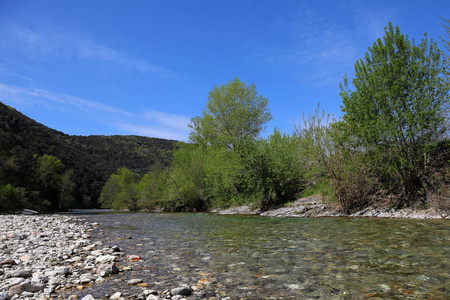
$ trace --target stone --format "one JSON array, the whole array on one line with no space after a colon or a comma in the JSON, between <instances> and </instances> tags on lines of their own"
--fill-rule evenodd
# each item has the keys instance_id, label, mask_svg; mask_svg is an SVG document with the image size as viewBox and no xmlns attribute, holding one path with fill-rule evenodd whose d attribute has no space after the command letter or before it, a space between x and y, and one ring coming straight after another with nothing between
<instances>
[{"instance_id":1,"label":"stone","mask_svg":"<svg viewBox=\"0 0 450 300\"><path fill-rule=\"evenodd\" d=\"M95 260L96 262L101 264L110 262L114 262L117 261L117 257L112 255L101 255L103 256L98 256Z\"/></svg>"},{"instance_id":2,"label":"stone","mask_svg":"<svg viewBox=\"0 0 450 300\"><path fill-rule=\"evenodd\" d=\"M182 287L175 288L171 290L171 294L174 296L179 295L183 295L188 296L192 293L191 292L190 288L186 286L182 286Z\"/></svg>"},{"instance_id":3,"label":"stone","mask_svg":"<svg viewBox=\"0 0 450 300\"><path fill-rule=\"evenodd\" d=\"M150 295L145 299L148 300L156 300L161 299L156 295L150 294L152 295Z\"/></svg>"},{"instance_id":4,"label":"stone","mask_svg":"<svg viewBox=\"0 0 450 300\"><path fill-rule=\"evenodd\" d=\"M112 274L118 274L120 271L117 266L111 263L109 264L100 264L97 269L97 272L100 276L105 277Z\"/></svg>"},{"instance_id":5,"label":"stone","mask_svg":"<svg viewBox=\"0 0 450 300\"><path fill-rule=\"evenodd\" d=\"M22 262L26 262L30 261L31 257L27 255L24 255L20 257L20 259Z\"/></svg>"},{"instance_id":6,"label":"stone","mask_svg":"<svg viewBox=\"0 0 450 300\"><path fill-rule=\"evenodd\" d=\"M158 295L158 291L154 290L144 290L143 292L144 296L153 295Z\"/></svg>"},{"instance_id":7,"label":"stone","mask_svg":"<svg viewBox=\"0 0 450 300\"><path fill-rule=\"evenodd\" d=\"M95 298L91 295L89 294L87 295L80 300L95 300Z\"/></svg>"},{"instance_id":8,"label":"stone","mask_svg":"<svg viewBox=\"0 0 450 300\"><path fill-rule=\"evenodd\" d=\"M25 279L23 278L13 277L15 278L10 278L7 282L7 287L4 288L8 288L12 286L17 285L25 281Z\"/></svg>"},{"instance_id":9,"label":"stone","mask_svg":"<svg viewBox=\"0 0 450 300\"><path fill-rule=\"evenodd\" d=\"M18 270L10 273L12 277L18 277L27 278L32 277L33 272L31 271L33 270Z\"/></svg>"},{"instance_id":10,"label":"stone","mask_svg":"<svg viewBox=\"0 0 450 300\"><path fill-rule=\"evenodd\" d=\"M103 283L107 281L106 279L102 277L98 277L95 281L97 283Z\"/></svg>"},{"instance_id":11,"label":"stone","mask_svg":"<svg viewBox=\"0 0 450 300\"><path fill-rule=\"evenodd\" d=\"M93 282L93 279L91 275L89 274L84 274L80 279L80 283L83 284L87 284L91 282L92 280Z\"/></svg>"},{"instance_id":12,"label":"stone","mask_svg":"<svg viewBox=\"0 0 450 300\"><path fill-rule=\"evenodd\" d=\"M128 261L133 261L131 262L139 261L141 259L140 256L136 255L128 255L127 258Z\"/></svg>"},{"instance_id":13,"label":"stone","mask_svg":"<svg viewBox=\"0 0 450 300\"><path fill-rule=\"evenodd\" d=\"M110 298L111 299L120 299L122 295L120 292L117 292L113 294Z\"/></svg>"},{"instance_id":14,"label":"stone","mask_svg":"<svg viewBox=\"0 0 450 300\"><path fill-rule=\"evenodd\" d=\"M57 276L58 275L63 275L65 276L71 274L72 272L69 267L65 266L57 266L57 268L56 266L54 270Z\"/></svg>"},{"instance_id":15,"label":"stone","mask_svg":"<svg viewBox=\"0 0 450 300\"><path fill-rule=\"evenodd\" d=\"M9 258L7 259L6 259L1 262L0 261L0 265L17 265L17 264L13 259Z\"/></svg>"},{"instance_id":16,"label":"stone","mask_svg":"<svg viewBox=\"0 0 450 300\"><path fill-rule=\"evenodd\" d=\"M9 296L19 295L23 293L24 292L29 292L34 293L43 290L45 286L44 285L31 283L24 282L24 283L19 284L11 287L8 292Z\"/></svg>"},{"instance_id":17,"label":"stone","mask_svg":"<svg viewBox=\"0 0 450 300\"><path fill-rule=\"evenodd\" d=\"M143 280L141 279L130 279L132 280L128 280L127 283L129 285L136 285L143 282Z\"/></svg>"}]
</instances>

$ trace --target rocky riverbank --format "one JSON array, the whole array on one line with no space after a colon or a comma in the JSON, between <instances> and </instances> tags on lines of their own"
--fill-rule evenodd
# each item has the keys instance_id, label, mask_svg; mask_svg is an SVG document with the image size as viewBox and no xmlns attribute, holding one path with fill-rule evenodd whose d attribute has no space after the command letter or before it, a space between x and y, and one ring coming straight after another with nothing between
<instances>
[{"instance_id":1,"label":"rocky riverbank","mask_svg":"<svg viewBox=\"0 0 450 300\"><path fill-rule=\"evenodd\" d=\"M88 286L106 281L111 277L120 276L120 273L132 270L132 262L141 258L137 255L123 253L117 246L106 246L100 241L91 240L90 232L96 229L98 223L87 223L77 218L60 215L0 215L0 300L17 299L74 299L93 300L93 296L88 294L79 296L81 291ZM101 299L141 299L145 300L160 299L181 299L190 295L192 291L186 284L170 290L160 291L145 289L148 285L144 283L142 279L136 278L127 282L128 285L137 285L142 287L142 292L131 295L126 294L127 287L122 291L108 291Z\"/></svg>"},{"instance_id":2,"label":"rocky riverbank","mask_svg":"<svg viewBox=\"0 0 450 300\"><path fill-rule=\"evenodd\" d=\"M445 219L450 220L450 215L445 212L439 212L432 209L423 210L405 209L396 210L391 208L379 208L369 207L361 211L351 214L346 214L338 211L333 206L324 204L318 196L313 196L299 199L283 207L263 212L252 209L250 205L229 208L225 210L218 210L212 211L218 214L253 214L268 217L371 217L394 218L428 219Z\"/></svg>"}]
</instances>

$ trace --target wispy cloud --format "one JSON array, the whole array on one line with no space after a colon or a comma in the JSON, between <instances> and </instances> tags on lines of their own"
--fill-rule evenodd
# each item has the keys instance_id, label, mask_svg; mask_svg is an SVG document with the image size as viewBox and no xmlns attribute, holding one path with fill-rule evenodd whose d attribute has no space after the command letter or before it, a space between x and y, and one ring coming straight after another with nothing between
<instances>
[{"instance_id":1,"label":"wispy cloud","mask_svg":"<svg viewBox=\"0 0 450 300\"><path fill-rule=\"evenodd\" d=\"M154 125L143 125L128 123L118 123L117 126L129 132L134 134L152 137L158 137L168 139L183 141L187 141L187 137L189 132L187 127L181 131L174 131L173 129L162 126Z\"/></svg>"},{"instance_id":2,"label":"wispy cloud","mask_svg":"<svg viewBox=\"0 0 450 300\"><path fill-rule=\"evenodd\" d=\"M190 119L188 116L167 113L156 111L149 111L141 113L134 113L116 107L66 94L60 93L56 93L40 88L14 86L0 83L0 99L7 99L9 103L19 106L31 107L40 105L59 113L75 115L82 115L90 120L93 125L97 123L106 124L111 127L125 131L128 134L132 134L171 139L182 140L186 141L189 131L187 125Z\"/></svg>"},{"instance_id":3,"label":"wispy cloud","mask_svg":"<svg viewBox=\"0 0 450 300\"><path fill-rule=\"evenodd\" d=\"M354 63L367 49L370 44L365 44L368 39L382 32L383 28L377 18L373 16L366 20L366 24L371 26L367 28L362 28L334 21L314 10L305 9L300 11L295 20L291 20L290 27L286 26L285 30L289 31L284 45L275 47L271 45L264 44L259 47L253 57L263 62L287 70L294 75L303 76L299 79L307 84L322 85L334 84L341 81L344 74L353 70ZM361 18L361 11L348 12L356 22Z\"/></svg>"},{"instance_id":4,"label":"wispy cloud","mask_svg":"<svg viewBox=\"0 0 450 300\"><path fill-rule=\"evenodd\" d=\"M300 80L310 83L322 84L336 81L336 77L340 79L344 75L343 71L355 62L355 57L357 53L357 46L353 35L342 28L326 23L322 23L318 20L310 21L304 19L294 25L296 38L290 44L283 48L277 48L270 46L262 46L256 56L266 63L280 67L290 69L292 73L307 74Z\"/></svg>"},{"instance_id":5,"label":"wispy cloud","mask_svg":"<svg viewBox=\"0 0 450 300\"><path fill-rule=\"evenodd\" d=\"M171 114L155 111L150 111L146 113L145 112L145 116L146 120L153 122L158 123L171 128L180 129L185 129L187 128L187 124L190 122L190 118L186 116L182 115Z\"/></svg>"},{"instance_id":6,"label":"wispy cloud","mask_svg":"<svg viewBox=\"0 0 450 300\"><path fill-rule=\"evenodd\" d=\"M51 59L58 58L70 60L75 59L102 64L108 64L144 73L150 73L163 78L180 81L182 77L174 72L163 67L155 65L143 59L137 58L98 43L90 39L64 30L59 28L44 28L32 29L21 26L3 23L3 34L7 35L8 41L2 44L23 53L29 57L36 59Z\"/></svg>"}]
</instances>

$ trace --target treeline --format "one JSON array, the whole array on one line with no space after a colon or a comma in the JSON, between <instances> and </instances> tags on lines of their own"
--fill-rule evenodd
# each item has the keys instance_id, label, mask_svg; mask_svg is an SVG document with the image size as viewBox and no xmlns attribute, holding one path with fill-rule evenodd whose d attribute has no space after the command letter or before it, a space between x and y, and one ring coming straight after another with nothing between
<instances>
[{"instance_id":1,"label":"treeline","mask_svg":"<svg viewBox=\"0 0 450 300\"><path fill-rule=\"evenodd\" d=\"M171 152L175 141L135 136L71 136L48 128L38 123L0 102L0 211L6 211L17 210L25 207L45 211L63 210L69 208L92 208L99 207L98 200L102 188L110 175L122 166L142 175L154 164L168 166L172 156Z\"/></svg>"},{"instance_id":2,"label":"treeline","mask_svg":"<svg viewBox=\"0 0 450 300\"><path fill-rule=\"evenodd\" d=\"M362 59L355 63L354 90L349 89L346 76L341 88L343 118L337 120L317 110L314 115L306 116L290 136L276 130L265 139L260 136L271 116L266 98L258 94L254 84L249 85L237 78L228 83L213 87L208 96L208 102L201 115L191 120L189 143L179 144L173 155L173 161L169 167L156 166L142 177L123 167L110 177L103 189L100 198L101 206L119 209L163 209L173 211L191 211L249 203L264 209L280 205L298 196L320 192L327 201L336 203L345 213L359 210L369 205L402 207L409 206L433 207L450 210L450 142L448 138L449 92L448 74L445 70L446 61L436 43L426 37L417 46L390 23L382 39L377 40Z\"/></svg>"}]
</instances>

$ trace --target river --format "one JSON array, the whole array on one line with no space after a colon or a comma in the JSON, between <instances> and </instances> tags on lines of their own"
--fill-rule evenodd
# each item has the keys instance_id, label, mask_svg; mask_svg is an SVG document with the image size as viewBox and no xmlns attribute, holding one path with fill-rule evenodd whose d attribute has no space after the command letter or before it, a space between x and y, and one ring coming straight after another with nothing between
<instances>
[{"instance_id":1,"label":"river","mask_svg":"<svg viewBox=\"0 0 450 300\"><path fill-rule=\"evenodd\" d=\"M141 292L141 287L125 287L125 281L132 278L142 278L148 285L148 289L165 290L185 283L198 288L197 295L207 298L228 296L233 299L357 299L373 297L383 299L450 299L450 225L449 221L431 220L332 218L273 219L254 216L221 216L204 213L110 213L102 214L78 215L90 222L100 222L99 230L93 233L93 238L102 240L105 245L118 245L127 254L141 255L142 260L131 264L134 269L104 283L90 286L83 292L102 297L108 291Z\"/></svg>"}]
</instances>

